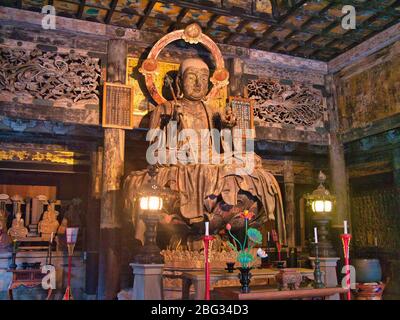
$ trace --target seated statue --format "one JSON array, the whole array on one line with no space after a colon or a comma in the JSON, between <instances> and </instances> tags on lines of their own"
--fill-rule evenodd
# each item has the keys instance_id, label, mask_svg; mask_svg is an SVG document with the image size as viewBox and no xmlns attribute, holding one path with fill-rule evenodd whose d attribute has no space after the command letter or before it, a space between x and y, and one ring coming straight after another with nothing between
<instances>
[{"instance_id":1,"label":"seated statue","mask_svg":"<svg viewBox=\"0 0 400 320\"><path fill-rule=\"evenodd\" d=\"M5 204L4 202L0 202L0 223L2 223L3 231L5 231L6 234L7 232L7 226L8 214L5 208Z\"/></svg>"},{"instance_id":2,"label":"seated statue","mask_svg":"<svg viewBox=\"0 0 400 320\"><path fill-rule=\"evenodd\" d=\"M168 214L173 215L174 219L165 219L172 224L184 224L189 233L204 234L204 214L208 215L210 222L210 232L215 234L224 229L230 219L236 219L233 225L241 229L244 225L243 219L237 219L237 210L235 209L241 197L247 197L251 203L247 206L254 209L256 217L251 223L261 224L269 220L276 220L278 233L282 244L286 244L286 233L281 194L278 183L272 174L262 168L261 159L251 151L243 154L253 160L253 169L249 171L238 170L246 165L247 158L238 157L236 153L226 152L223 139L212 133L208 135L204 133L219 131L223 129L231 130L237 123L231 109L224 112L213 109L206 99L209 85L210 72L208 66L200 59L185 59L181 64L176 81L177 92L173 101L169 101L156 107L151 116L149 133L152 144L147 151L153 151L153 159L157 159L157 174L155 178L158 185L170 189L178 194L179 205L168 207ZM143 240L143 224L137 217L137 212L132 201L136 192L149 178L148 170L130 172L124 183L126 207L130 209L136 226L136 239ZM219 153L219 160L204 162L204 152L215 155L215 144L222 142L223 153ZM171 129L175 128L178 137L185 137L164 149L158 147L172 136ZM201 144L200 153L197 147L196 140ZM212 214L218 204L218 214ZM231 161L226 161L229 155ZM163 162L158 160L169 160Z\"/></svg>"},{"instance_id":3,"label":"seated statue","mask_svg":"<svg viewBox=\"0 0 400 320\"><path fill-rule=\"evenodd\" d=\"M26 228L24 224L24 220L22 217L22 213L18 210L14 219L13 219L11 228L8 230L8 234L13 238L22 238L26 237L28 233L28 229Z\"/></svg>"},{"instance_id":4,"label":"seated statue","mask_svg":"<svg viewBox=\"0 0 400 320\"><path fill-rule=\"evenodd\" d=\"M9 237L7 233L6 222L5 224L3 220L0 220L0 251L4 251L9 249L10 245L10 241Z\"/></svg>"},{"instance_id":5,"label":"seated statue","mask_svg":"<svg viewBox=\"0 0 400 320\"><path fill-rule=\"evenodd\" d=\"M50 240L52 232L54 237L55 236L57 232L59 225L59 223L57 219L57 213L58 213L55 209L55 202L50 202L49 205L48 210L44 212L43 217L43 219L39 222L38 227L38 231L41 235L41 237L45 240Z\"/></svg>"}]
</instances>

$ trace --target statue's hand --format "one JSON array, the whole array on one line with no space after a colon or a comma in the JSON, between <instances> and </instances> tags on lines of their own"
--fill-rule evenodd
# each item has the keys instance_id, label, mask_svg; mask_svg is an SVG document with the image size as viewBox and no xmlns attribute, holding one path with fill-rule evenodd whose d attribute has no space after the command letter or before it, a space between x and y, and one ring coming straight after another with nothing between
<instances>
[{"instance_id":1,"label":"statue's hand","mask_svg":"<svg viewBox=\"0 0 400 320\"><path fill-rule=\"evenodd\" d=\"M226 111L225 109L225 114L221 115L221 120L223 127L229 128L233 128L237 123L237 121L236 117L233 113L231 109L227 109Z\"/></svg>"},{"instance_id":2,"label":"statue's hand","mask_svg":"<svg viewBox=\"0 0 400 320\"><path fill-rule=\"evenodd\" d=\"M183 114L183 107L181 103L179 102L173 102L173 109L174 119L179 121L180 118Z\"/></svg>"}]
</instances>

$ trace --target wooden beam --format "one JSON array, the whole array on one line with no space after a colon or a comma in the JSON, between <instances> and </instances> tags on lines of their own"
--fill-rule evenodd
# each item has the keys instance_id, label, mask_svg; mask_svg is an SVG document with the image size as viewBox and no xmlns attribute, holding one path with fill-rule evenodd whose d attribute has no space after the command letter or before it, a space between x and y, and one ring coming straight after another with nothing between
<instances>
[{"instance_id":1,"label":"wooden beam","mask_svg":"<svg viewBox=\"0 0 400 320\"><path fill-rule=\"evenodd\" d=\"M295 35L296 33L300 32L310 24L315 20L313 19L320 17L330 9L335 6L335 3L332 2L327 5L321 10L319 11L318 15L312 16L308 19L307 18L306 22L301 25L299 30L293 31L288 34L283 40L281 43L282 44L283 44L289 39ZM274 50L278 47L281 46L277 43L272 47L271 46L270 50Z\"/></svg>"},{"instance_id":2,"label":"wooden beam","mask_svg":"<svg viewBox=\"0 0 400 320\"><path fill-rule=\"evenodd\" d=\"M86 0L81 0L79 4L79 5L78 11L76 16L79 20L80 18L81 20L83 13L86 2Z\"/></svg>"},{"instance_id":3,"label":"wooden beam","mask_svg":"<svg viewBox=\"0 0 400 320\"><path fill-rule=\"evenodd\" d=\"M278 21L280 17L280 11L278 5L277 0L270 0L270 1L272 8L272 14L273 18L277 20Z\"/></svg>"},{"instance_id":4,"label":"wooden beam","mask_svg":"<svg viewBox=\"0 0 400 320\"><path fill-rule=\"evenodd\" d=\"M354 38L354 34L359 31L365 29L367 25L368 25L380 17L380 15L384 14L400 4L400 0L398 0L393 3L384 9L382 9L365 20L355 29L350 30L344 33L341 38L345 37L348 38ZM364 37L360 39L355 39L354 43L338 52L338 54L342 53L348 50L362 42L366 40L375 34L387 28L387 26L390 22L384 25L383 27ZM331 46L335 43L341 39L339 38L331 41L326 44L327 47ZM316 56L321 50L318 49L309 54L310 57ZM337 24L341 23L341 18L339 23L338 21Z\"/></svg>"},{"instance_id":5,"label":"wooden beam","mask_svg":"<svg viewBox=\"0 0 400 320\"><path fill-rule=\"evenodd\" d=\"M195 2L190 1L172 0L158 0L158 2L177 5L182 8L192 9L197 10L204 10L217 15L220 16L238 17L245 20L262 22L270 24L278 25L277 20L269 18L264 16L262 17L255 15L243 13L234 12L231 10L219 7L203 5ZM306 2L305 0L301 2Z\"/></svg>"},{"instance_id":6,"label":"wooden beam","mask_svg":"<svg viewBox=\"0 0 400 320\"><path fill-rule=\"evenodd\" d=\"M144 17L143 15L137 24L137 29L139 29L140 30L143 26L146 20L150 14L153 8L157 1L153 0L151 0L148 4L144 12Z\"/></svg>"},{"instance_id":7,"label":"wooden beam","mask_svg":"<svg viewBox=\"0 0 400 320\"><path fill-rule=\"evenodd\" d=\"M214 23L220 16L216 14L212 16L207 24L207 25L203 32L205 33L209 32L209 31L212 27Z\"/></svg>"},{"instance_id":8,"label":"wooden beam","mask_svg":"<svg viewBox=\"0 0 400 320\"><path fill-rule=\"evenodd\" d=\"M235 32L230 33L224 40L223 42L226 44L229 44L235 38L236 38L244 28L244 27L250 22L246 20L242 20L239 24L237 28L236 27Z\"/></svg>"},{"instance_id":9,"label":"wooden beam","mask_svg":"<svg viewBox=\"0 0 400 320\"><path fill-rule=\"evenodd\" d=\"M257 46L262 42L266 40L267 40L268 36L277 29L277 26L281 25L287 21L293 14L307 2L307 0L301 0L294 6L284 15L281 18L278 22L278 24L273 25L265 31L263 35L259 38L255 39L250 46L250 48L253 48Z\"/></svg>"},{"instance_id":10,"label":"wooden beam","mask_svg":"<svg viewBox=\"0 0 400 320\"><path fill-rule=\"evenodd\" d=\"M105 18L104 21L105 24L109 24L111 20L113 14L115 10L118 3L118 0L112 0L111 4L110 5L110 9L109 9Z\"/></svg>"},{"instance_id":11,"label":"wooden beam","mask_svg":"<svg viewBox=\"0 0 400 320\"><path fill-rule=\"evenodd\" d=\"M183 19L186 15L189 10L188 8L182 8L180 12L177 17L176 21L170 25L167 32L171 32L177 28Z\"/></svg>"}]
</instances>

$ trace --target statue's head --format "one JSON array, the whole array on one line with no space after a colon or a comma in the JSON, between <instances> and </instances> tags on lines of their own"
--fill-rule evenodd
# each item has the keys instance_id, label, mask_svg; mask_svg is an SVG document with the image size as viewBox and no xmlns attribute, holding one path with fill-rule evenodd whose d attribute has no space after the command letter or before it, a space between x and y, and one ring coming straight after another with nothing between
<instances>
[{"instance_id":1,"label":"statue's head","mask_svg":"<svg viewBox=\"0 0 400 320\"><path fill-rule=\"evenodd\" d=\"M190 100L195 101L203 100L206 96L208 91L209 69L206 63L200 59L196 58L190 58L184 60L181 64L179 69L178 78L178 85L183 94L184 97Z\"/></svg>"}]
</instances>

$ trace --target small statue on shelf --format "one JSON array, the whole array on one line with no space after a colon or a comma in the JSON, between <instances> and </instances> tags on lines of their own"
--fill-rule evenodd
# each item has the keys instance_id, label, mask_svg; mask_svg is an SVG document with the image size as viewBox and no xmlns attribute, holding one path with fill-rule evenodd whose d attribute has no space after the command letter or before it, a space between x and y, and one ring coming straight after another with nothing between
<instances>
[{"instance_id":1,"label":"small statue on shelf","mask_svg":"<svg viewBox=\"0 0 400 320\"><path fill-rule=\"evenodd\" d=\"M7 212L5 207L6 203L6 199L2 199L2 197L1 196L5 196L4 195L0 195L0 217L0 223L3 223L3 232L4 230L6 234L7 232L7 228L8 212Z\"/></svg>"},{"instance_id":2,"label":"small statue on shelf","mask_svg":"<svg viewBox=\"0 0 400 320\"><path fill-rule=\"evenodd\" d=\"M55 201L49 201L49 206L47 210L48 211L45 211L43 215L43 219L39 222L38 227L38 231L41 235L42 239L46 240L50 240L51 236L52 233L56 234L59 226L59 222L57 221L57 217L58 211L55 210Z\"/></svg>"},{"instance_id":3,"label":"small statue on shelf","mask_svg":"<svg viewBox=\"0 0 400 320\"><path fill-rule=\"evenodd\" d=\"M26 237L28 233L28 229L25 227L24 223L24 219L22 218L22 214L20 210L19 209L16 213L15 218L13 219L11 228L8 230L8 234L13 238L22 238Z\"/></svg>"},{"instance_id":4,"label":"small statue on shelf","mask_svg":"<svg viewBox=\"0 0 400 320\"><path fill-rule=\"evenodd\" d=\"M0 219L0 251L4 251L9 249L10 245L10 241L9 237L7 233L6 223L4 223L4 221Z\"/></svg>"}]
</instances>

